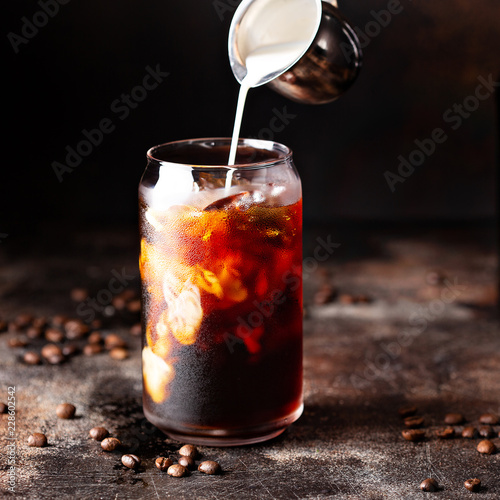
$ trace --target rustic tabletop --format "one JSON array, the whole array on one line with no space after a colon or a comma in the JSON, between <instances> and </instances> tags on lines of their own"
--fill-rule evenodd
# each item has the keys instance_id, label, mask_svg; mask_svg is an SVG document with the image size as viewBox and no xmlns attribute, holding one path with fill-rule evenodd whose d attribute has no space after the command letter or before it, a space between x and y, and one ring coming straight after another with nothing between
<instances>
[{"instance_id":1,"label":"rustic tabletop","mask_svg":"<svg viewBox=\"0 0 500 500\"><path fill-rule=\"evenodd\" d=\"M305 309L304 332L305 409L302 417L284 433L268 443L236 448L199 447L202 458L217 460L224 472L211 476L195 471L183 478L171 477L154 466L156 456L175 457L181 443L166 438L143 417L141 402L140 338L135 331L138 315L134 294L139 285L136 236L132 231L81 231L76 237L64 236L72 244L62 247L59 239L40 237L36 246L10 242L7 235L0 246L0 318L7 322L0 334L0 401L16 411L0 415L2 452L0 486L5 497L24 498L132 499L139 498L253 499L406 499L425 498L419 483L432 476L440 486L435 498L450 499L472 498L463 481L478 477L481 481L478 499L500 499L500 453L482 454L475 448L484 437L463 438L461 434L465 426L475 426L500 448L499 425L481 426L480 415L500 413L500 338L497 314L497 254L490 229L472 231L442 230L413 234L351 233L320 231L305 236L304 285ZM57 320L59 315L92 322L104 337L114 332L126 341L128 357L119 360L123 351L91 349L36 364L27 364L26 351L38 353L47 342L41 329L23 327L24 314ZM93 426L104 426L123 443L125 452L137 454L143 462L138 470L126 469L119 460L124 451L105 452L88 434ZM423 421L424 439L414 443L403 438L405 423L398 410L410 406ZM448 440L435 434L447 426L443 420L448 413L462 413L466 422L451 425L456 435ZM73 419L58 419L54 409L64 401L76 406ZM41 448L27 446L28 437L36 431L47 435L48 445ZM86 336L70 342L82 350L88 341ZM51 338L61 347L70 343L56 336Z\"/></svg>"}]
</instances>

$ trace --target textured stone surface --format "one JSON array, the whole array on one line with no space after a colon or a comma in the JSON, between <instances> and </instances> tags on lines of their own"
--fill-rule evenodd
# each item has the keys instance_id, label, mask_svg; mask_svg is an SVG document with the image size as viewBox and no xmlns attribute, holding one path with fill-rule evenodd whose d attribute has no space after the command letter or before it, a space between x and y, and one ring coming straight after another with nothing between
<instances>
[{"instance_id":1,"label":"textured stone surface","mask_svg":"<svg viewBox=\"0 0 500 500\"><path fill-rule=\"evenodd\" d=\"M202 460L218 460L224 471L221 476L208 476L195 471L185 478L173 478L154 467L156 456L175 456L180 443L167 439L144 419L141 406L140 339L129 335L124 322L111 317L103 332L119 332L130 345L131 357L121 361L111 359L106 353L90 357L80 355L59 366L27 366L19 360L27 348L40 349L41 341L35 341L31 347L13 349L5 346L12 333L0 333L0 402L7 402L7 387L16 386L16 441L7 440L7 415L0 416L2 452L0 486L6 489L8 468L6 444L16 443L16 498L73 498L326 499L413 499L422 496L419 485L426 477L434 477L443 488L437 495L442 499L470 498L462 483L471 476L482 479L481 499L497 499L500 495L500 454L485 457L476 452L477 439L438 440L433 431L444 426L443 417L449 412L463 412L467 423L455 427L458 437L464 425L478 425L478 417L485 412L500 413L500 335L494 307L496 299L496 252L488 237L480 232L473 234L387 238L379 235L362 241L339 237L342 246L318 267L311 259L305 274L305 412L283 435L267 443L238 448L200 448ZM62 311L78 318L68 293L75 286L88 286L91 296L106 288L113 271L125 269L132 288L138 286L135 237L124 231L116 235L84 233L74 240L73 252L48 247L20 253L5 245L0 258L0 317L10 319L23 310L49 316ZM404 426L397 408L414 403L425 420L426 440L418 444L405 441L400 434ZM91 427L103 425L124 443L126 451L104 452L99 443L87 437ZM327 281L336 289L338 299L317 307L312 301L315 290ZM72 402L77 408L75 419L58 420L54 411L60 402ZM48 448L28 448L26 439L33 431L47 434ZM125 468L120 460L123 453L135 453L143 462L138 471ZM368 303L343 304L338 298L343 294L366 294ZM305 237L306 257L312 255L318 240L316 234ZM436 269L442 276L440 283L434 281ZM498 447L500 438L491 439Z\"/></svg>"}]
</instances>

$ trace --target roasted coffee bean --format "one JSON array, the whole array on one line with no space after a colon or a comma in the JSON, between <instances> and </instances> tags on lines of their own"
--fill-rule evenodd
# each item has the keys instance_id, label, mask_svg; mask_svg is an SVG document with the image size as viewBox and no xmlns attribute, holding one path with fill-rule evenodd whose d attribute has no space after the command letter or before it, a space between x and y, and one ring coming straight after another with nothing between
<instances>
[{"instance_id":1,"label":"roasted coffee bean","mask_svg":"<svg viewBox=\"0 0 500 500\"><path fill-rule=\"evenodd\" d=\"M436 436L441 439L450 439L454 437L455 433L454 429L450 427L448 427L443 429L439 429L435 431Z\"/></svg>"},{"instance_id":2,"label":"roasted coffee bean","mask_svg":"<svg viewBox=\"0 0 500 500\"><path fill-rule=\"evenodd\" d=\"M64 326L67 321L68 321L68 317L64 315L56 315L52 317L50 323L55 327L60 327Z\"/></svg>"},{"instance_id":3,"label":"roasted coffee bean","mask_svg":"<svg viewBox=\"0 0 500 500\"><path fill-rule=\"evenodd\" d=\"M475 427L471 426L468 426L463 429L461 434L463 438L472 439L476 437L477 433L477 431Z\"/></svg>"},{"instance_id":4,"label":"roasted coffee bean","mask_svg":"<svg viewBox=\"0 0 500 500\"><path fill-rule=\"evenodd\" d=\"M33 319L32 323L32 327L36 328L43 329L47 326L47 318L42 316L41 317L37 317Z\"/></svg>"},{"instance_id":5,"label":"roasted coffee bean","mask_svg":"<svg viewBox=\"0 0 500 500\"><path fill-rule=\"evenodd\" d=\"M489 440L485 439L485 440L480 441L477 446L477 450L479 453L486 454L490 455L496 453L497 449L494 443Z\"/></svg>"},{"instance_id":6,"label":"roasted coffee bean","mask_svg":"<svg viewBox=\"0 0 500 500\"><path fill-rule=\"evenodd\" d=\"M20 337L13 337L8 340L8 346L11 348L17 348L26 347L29 343L24 339Z\"/></svg>"},{"instance_id":7,"label":"roasted coffee bean","mask_svg":"<svg viewBox=\"0 0 500 500\"><path fill-rule=\"evenodd\" d=\"M30 326L26 331L26 334L29 339L34 339L41 338L43 335L43 328L34 326Z\"/></svg>"},{"instance_id":8,"label":"roasted coffee bean","mask_svg":"<svg viewBox=\"0 0 500 500\"><path fill-rule=\"evenodd\" d=\"M113 347L109 352L109 354L112 359L119 360L123 360L128 358L129 357L129 353L127 349L120 347Z\"/></svg>"},{"instance_id":9,"label":"roasted coffee bean","mask_svg":"<svg viewBox=\"0 0 500 500\"><path fill-rule=\"evenodd\" d=\"M24 354L23 359L26 364L33 365L37 365L41 363L41 358L39 354L33 351L29 351Z\"/></svg>"},{"instance_id":10,"label":"roasted coffee bean","mask_svg":"<svg viewBox=\"0 0 500 500\"><path fill-rule=\"evenodd\" d=\"M99 344L103 342L103 339L102 334L98 331L93 331L88 337L87 342L90 344Z\"/></svg>"},{"instance_id":11,"label":"roasted coffee bean","mask_svg":"<svg viewBox=\"0 0 500 500\"><path fill-rule=\"evenodd\" d=\"M28 446L33 447L43 447L47 445L47 440L46 436L42 433L34 433L28 437Z\"/></svg>"},{"instance_id":12,"label":"roasted coffee bean","mask_svg":"<svg viewBox=\"0 0 500 500\"><path fill-rule=\"evenodd\" d=\"M181 456L178 461L178 463L188 469L193 469L195 465L195 461L192 457L186 456Z\"/></svg>"},{"instance_id":13,"label":"roasted coffee bean","mask_svg":"<svg viewBox=\"0 0 500 500\"><path fill-rule=\"evenodd\" d=\"M349 294L341 294L339 297L339 302L344 305L354 304L355 302L355 298L353 295Z\"/></svg>"},{"instance_id":14,"label":"roasted coffee bean","mask_svg":"<svg viewBox=\"0 0 500 500\"><path fill-rule=\"evenodd\" d=\"M182 446L178 451L179 454L183 456L187 456L192 458L195 459L198 453L198 452L197 448L193 445L189 444L185 444L187 445Z\"/></svg>"},{"instance_id":15,"label":"roasted coffee bean","mask_svg":"<svg viewBox=\"0 0 500 500\"><path fill-rule=\"evenodd\" d=\"M482 424L493 425L497 425L499 422L499 418L496 414L488 413L484 414L479 417L479 422Z\"/></svg>"},{"instance_id":16,"label":"roasted coffee bean","mask_svg":"<svg viewBox=\"0 0 500 500\"><path fill-rule=\"evenodd\" d=\"M56 328L48 328L45 332L45 337L48 341L56 343L61 342L64 340L64 333L60 330Z\"/></svg>"},{"instance_id":17,"label":"roasted coffee bean","mask_svg":"<svg viewBox=\"0 0 500 500\"><path fill-rule=\"evenodd\" d=\"M404 423L407 428L412 429L418 428L422 426L424 422L424 421L423 417L417 416L410 416L412 417L407 417L404 419Z\"/></svg>"},{"instance_id":18,"label":"roasted coffee bean","mask_svg":"<svg viewBox=\"0 0 500 500\"><path fill-rule=\"evenodd\" d=\"M469 479L464 482L464 485L466 489L472 492L477 492L479 491L481 486L481 481L477 478L473 478L475 479Z\"/></svg>"},{"instance_id":19,"label":"roasted coffee bean","mask_svg":"<svg viewBox=\"0 0 500 500\"><path fill-rule=\"evenodd\" d=\"M110 350L116 347L124 348L128 346L127 345L125 341L120 336L115 333L111 333L106 336L104 341L106 349Z\"/></svg>"},{"instance_id":20,"label":"roasted coffee bean","mask_svg":"<svg viewBox=\"0 0 500 500\"><path fill-rule=\"evenodd\" d=\"M438 490L439 488L437 481L432 478L426 478L420 485L420 489L425 492L434 492Z\"/></svg>"},{"instance_id":21,"label":"roasted coffee bean","mask_svg":"<svg viewBox=\"0 0 500 500\"><path fill-rule=\"evenodd\" d=\"M121 444L121 443L117 438L113 437L107 437L101 441L101 446L104 451L113 451L122 445Z\"/></svg>"},{"instance_id":22,"label":"roasted coffee bean","mask_svg":"<svg viewBox=\"0 0 500 500\"><path fill-rule=\"evenodd\" d=\"M221 468L218 462L212 461L213 460L208 460L200 463L198 467L198 470L206 474L212 475L221 473Z\"/></svg>"},{"instance_id":23,"label":"roasted coffee bean","mask_svg":"<svg viewBox=\"0 0 500 500\"><path fill-rule=\"evenodd\" d=\"M123 465L131 469L134 469L140 466L141 462L140 458L135 455L131 454L126 454L122 456L121 460Z\"/></svg>"},{"instance_id":24,"label":"roasted coffee bean","mask_svg":"<svg viewBox=\"0 0 500 500\"><path fill-rule=\"evenodd\" d=\"M111 303L113 307L117 310L122 310L126 308L127 302L123 297L119 296L114 296Z\"/></svg>"},{"instance_id":25,"label":"roasted coffee bean","mask_svg":"<svg viewBox=\"0 0 500 500\"><path fill-rule=\"evenodd\" d=\"M79 320L68 320L64 325L66 333L66 337L71 340L76 339L82 338L89 332L89 328L86 324Z\"/></svg>"},{"instance_id":26,"label":"roasted coffee bean","mask_svg":"<svg viewBox=\"0 0 500 500\"><path fill-rule=\"evenodd\" d=\"M134 336L141 336L142 332L142 328L140 323L135 323L130 329L130 334Z\"/></svg>"},{"instance_id":27,"label":"roasted coffee bean","mask_svg":"<svg viewBox=\"0 0 500 500\"><path fill-rule=\"evenodd\" d=\"M486 438L490 438L494 437L496 433L494 431L491 426L487 425L484 425L479 427L478 432L480 436Z\"/></svg>"},{"instance_id":28,"label":"roasted coffee bean","mask_svg":"<svg viewBox=\"0 0 500 500\"><path fill-rule=\"evenodd\" d=\"M88 297L89 296L88 291L87 289L83 288L73 288L70 293L71 299L76 302L81 302L85 301Z\"/></svg>"},{"instance_id":29,"label":"roasted coffee bean","mask_svg":"<svg viewBox=\"0 0 500 500\"><path fill-rule=\"evenodd\" d=\"M17 315L15 319L14 318L14 323L19 327L23 329L26 328L31 325L31 324L33 320L34 319L32 314L27 313L24 313Z\"/></svg>"},{"instance_id":30,"label":"roasted coffee bean","mask_svg":"<svg viewBox=\"0 0 500 500\"><path fill-rule=\"evenodd\" d=\"M79 347L74 344L67 344L62 347L62 351L63 355L69 357L74 355L78 353L79 351Z\"/></svg>"},{"instance_id":31,"label":"roasted coffee bean","mask_svg":"<svg viewBox=\"0 0 500 500\"><path fill-rule=\"evenodd\" d=\"M458 413L449 413L445 415L444 422L449 425L458 425L464 422L464 417L462 414Z\"/></svg>"},{"instance_id":32,"label":"roasted coffee bean","mask_svg":"<svg viewBox=\"0 0 500 500\"><path fill-rule=\"evenodd\" d=\"M55 344L51 343L48 343L50 344L46 344L41 350L41 353L42 357L48 360L53 357L59 357L63 356L63 354L61 348Z\"/></svg>"},{"instance_id":33,"label":"roasted coffee bean","mask_svg":"<svg viewBox=\"0 0 500 500\"><path fill-rule=\"evenodd\" d=\"M46 360L49 364L53 365L57 365L62 364L65 360L65 359L64 355L60 354L62 355L54 355L46 358Z\"/></svg>"},{"instance_id":34,"label":"roasted coffee bean","mask_svg":"<svg viewBox=\"0 0 500 500\"><path fill-rule=\"evenodd\" d=\"M399 408L398 412L401 417L404 418L412 416L416 414L418 410L416 406L406 406L408 407L403 407Z\"/></svg>"},{"instance_id":35,"label":"roasted coffee bean","mask_svg":"<svg viewBox=\"0 0 500 500\"><path fill-rule=\"evenodd\" d=\"M103 347L99 344L86 344L83 349L83 353L88 356L90 356L98 354L102 352L103 351Z\"/></svg>"},{"instance_id":36,"label":"roasted coffee bean","mask_svg":"<svg viewBox=\"0 0 500 500\"><path fill-rule=\"evenodd\" d=\"M161 471L167 471L167 470L173 463L171 459L169 458L163 457L160 457L156 458L155 463L156 467Z\"/></svg>"},{"instance_id":37,"label":"roasted coffee bean","mask_svg":"<svg viewBox=\"0 0 500 500\"><path fill-rule=\"evenodd\" d=\"M423 430L419 429L408 429L402 431L402 435L406 440L414 442L422 441L425 437L425 433Z\"/></svg>"},{"instance_id":38,"label":"roasted coffee bean","mask_svg":"<svg viewBox=\"0 0 500 500\"><path fill-rule=\"evenodd\" d=\"M137 313L141 311L141 301L137 299L138 300L131 300L131 301L127 303L127 310L132 313Z\"/></svg>"},{"instance_id":39,"label":"roasted coffee bean","mask_svg":"<svg viewBox=\"0 0 500 500\"><path fill-rule=\"evenodd\" d=\"M101 441L108 437L109 433L107 429L103 427L98 426L93 428L89 430L89 436L93 439L97 441Z\"/></svg>"},{"instance_id":40,"label":"roasted coffee bean","mask_svg":"<svg viewBox=\"0 0 500 500\"><path fill-rule=\"evenodd\" d=\"M0 403L0 414L4 414L8 412L8 406L4 403Z\"/></svg>"},{"instance_id":41,"label":"roasted coffee bean","mask_svg":"<svg viewBox=\"0 0 500 500\"><path fill-rule=\"evenodd\" d=\"M101 329L103 325L102 320L98 319L94 319L90 324L91 329L96 330L97 330Z\"/></svg>"},{"instance_id":42,"label":"roasted coffee bean","mask_svg":"<svg viewBox=\"0 0 500 500\"><path fill-rule=\"evenodd\" d=\"M170 466L169 466L167 470L167 472L170 476L175 477L182 477L186 475L188 471L185 467L179 464L174 464Z\"/></svg>"},{"instance_id":43,"label":"roasted coffee bean","mask_svg":"<svg viewBox=\"0 0 500 500\"><path fill-rule=\"evenodd\" d=\"M64 419L70 419L74 417L76 410L75 406L69 403L62 403L57 406L56 410L56 414L59 418Z\"/></svg>"}]
</instances>

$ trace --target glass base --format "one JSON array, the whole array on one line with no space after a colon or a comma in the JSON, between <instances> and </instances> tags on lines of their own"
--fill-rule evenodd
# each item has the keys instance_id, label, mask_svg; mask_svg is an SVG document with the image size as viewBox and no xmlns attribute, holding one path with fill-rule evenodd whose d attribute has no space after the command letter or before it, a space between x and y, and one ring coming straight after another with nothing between
<instances>
[{"instance_id":1,"label":"glass base","mask_svg":"<svg viewBox=\"0 0 500 500\"><path fill-rule=\"evenodd\" d=\"M144 414L149 421L169 437L183 443L208 446L221 447L241 446L254 444L266 441L275 438L285 431L287 427L299 418L303 411L303 403L296 411L284 418L261 425L242 429L210 429L182 427L173 428L171 427L165 427L164 423L154 415L151 415L144 407Z\"/></svg>"}]
</instances>

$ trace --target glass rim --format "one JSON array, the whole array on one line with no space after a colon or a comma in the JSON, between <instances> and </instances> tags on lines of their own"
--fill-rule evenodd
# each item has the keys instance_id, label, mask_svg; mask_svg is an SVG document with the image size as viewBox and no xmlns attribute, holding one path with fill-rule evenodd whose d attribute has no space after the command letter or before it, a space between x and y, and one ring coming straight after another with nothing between
<instances>
[{"instance_id":1,"label":"glass rim","mask_svg":"<svg viewBox=\"0 0 500 500\"><path fill-rule=\"evenodd\" d=\"M248 146L257 149L277 152L281 155L277 158L272 158L263 161L247 163L238 163L234 165L210 165L187 163L182 163L162 159L155 157L155 153L164 148L173 148L177 146L210 143L214 143L211 145L225 145L230 146L231 142L231 137L207 137L203 138L185 139L158 144L148 149L147 154L148 161L157 163L161 166L168 165L186 167L194 169L255 169L271 167L277 164L292 160L293 152L289 147L281 143L270 140L266 140L255 138L239 138L238 142L238 146Z\"/></svg>"}]
</instances>

